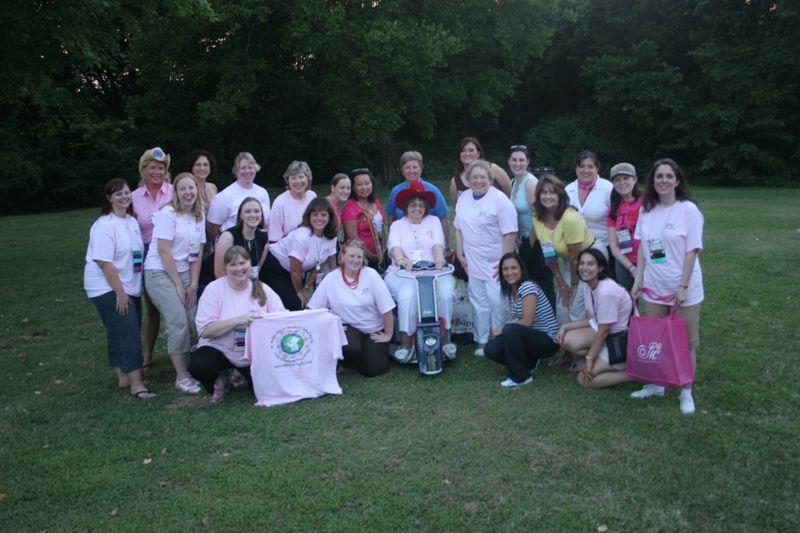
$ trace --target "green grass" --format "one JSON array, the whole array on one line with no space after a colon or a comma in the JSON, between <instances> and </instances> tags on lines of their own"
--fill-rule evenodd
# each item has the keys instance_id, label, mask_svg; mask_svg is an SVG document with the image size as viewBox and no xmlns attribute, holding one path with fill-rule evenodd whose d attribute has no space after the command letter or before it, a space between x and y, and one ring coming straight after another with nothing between
<instances>
[{"instance_id":1,"label":"green grass","mask_svg":"<svg viewBox=\"0 0 800 533\"><path fill-rule=\"evenodd\" d=\"M569 530L592 531L604 524L611 531L709 530L717 531L800 530L799 392L800 312L800 190L737 190L704 188L695 191L706 218L705 250L701 258L707 294L702 313L695 417L681 416L675 392L662 399L631 401L632 384L604 391L584 391L562 370L544 368L534 385L517 391L500 390L501 366L473 358L465 348L440 378L425 379L409 368L394 367L389 374L369 380L348 373L339 379L345 394L268 409L254 408L250 395L240 391L218 406L175 393L161 338L158 365L147 377L158 398L139 402L117 387L104 355L104 329L82 290L83 255L94 210L3 218L0 313L0 428L0 531L118 530L158 531L319 530Z\"/></svg>"}]
</instances>

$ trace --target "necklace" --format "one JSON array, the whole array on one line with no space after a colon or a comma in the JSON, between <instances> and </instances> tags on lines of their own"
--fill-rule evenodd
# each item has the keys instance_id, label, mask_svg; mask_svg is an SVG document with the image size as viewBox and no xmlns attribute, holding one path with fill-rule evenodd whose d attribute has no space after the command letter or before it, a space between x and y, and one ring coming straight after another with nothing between
<instances>
[{"instance_id":1,"label":"necklace","mask_svg":"<svg viewBox=\"0 0 800 533\"><path fill-rule=\"evenodd\" d=\"M347 287L351 289L355 289L358 285L360 276L360 268L356 273L354 278L352 282L348 281L343 265L340 270L343 281Z\"/></svg>"}]
</instances>

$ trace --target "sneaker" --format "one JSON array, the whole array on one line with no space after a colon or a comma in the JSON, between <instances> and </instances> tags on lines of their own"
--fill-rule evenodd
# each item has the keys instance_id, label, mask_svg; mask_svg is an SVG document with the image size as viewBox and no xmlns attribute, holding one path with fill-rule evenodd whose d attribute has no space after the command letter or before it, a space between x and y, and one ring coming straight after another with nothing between
<instances>
[{"instance_id":1,"label":"sneaker","mask_svg":"<svg viewBox=\"0 0 800 533\"><path fill-rule=\"evenodd\" d=\"M683 389L679 395L680 409L681 413L685 415L694 414L695 412L695 406L691 390L687 389Z\"/></svg>"},{"instance_id":2,"label":"sneaker","mask_svg":"<svg viewBox=\"0 0 800 533\"><path fill-rule=\"evenodd\" d=\"M475 349L474 354L474 356L479 357L485 357L485 355L484 348L478 347L480 348Z\"/></svg>"},{"instance_id":3,"label":"sneaker","mask_svg":"<svg viewBox=\"0 0 800 533\"><path fill-rule=\"evenodd\" d=\"M394 353L394 358L399 362L404 364L411 363L415 355L413 346L406 348L401 347L397 349Z\"/></svg>"},{"instance_id":4,"label":"sneaker","mask_svg":"<svg viewBox=\"0 0 800 533\"><path fill-rule=\"evenodd\" d=\"M457 349L456 345L452 343L446 343L442 348L445 359L449 361L452 361L456 359Z\"/></svg>"},{"instance_id":5,"label":"sneaker","mask_svg":"<svg viewBox=\"0 0 800 533\"><path fill-rule=\"evenodd\" d=\"M183 392L191 394L199 394L201 391L201 385L194 378L188 377L180 380L176 380L175 387Z\"/></svg>"},{"instance_id":6,"label":"sneaker","mask_svg":"<svg viewBox=\"0 0 800 533\"><path fill-rule=\"evenodd\" d=\"M652 384L645 384L643 388L630 394L631 398L638 399L642 399L654 396L663 397L665 391L664 387Z\"/></svg>"},{"instance_id":7,"label":"sneaker","mask_svg":"<svg viewBox=\"0 0 800 533\"><path fill-rule=\"evenodd\" d=\"M527 379L522 382L517 382L509 378L505 379L504 381L500 382L500 387L511 388L515 388L531 384L534 380L530 375Z\"/></svg>"}]
</instances>

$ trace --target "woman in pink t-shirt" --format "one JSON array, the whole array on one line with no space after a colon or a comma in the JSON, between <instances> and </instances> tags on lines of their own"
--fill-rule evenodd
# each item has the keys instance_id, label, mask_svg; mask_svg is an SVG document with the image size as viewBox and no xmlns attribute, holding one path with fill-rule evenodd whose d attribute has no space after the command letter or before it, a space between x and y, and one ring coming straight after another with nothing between
<instances>
[{"instance_id":1,"label":"woman in pink t-shirt","mask_svg":"<svg viewBox=\"0 0 800 533\"><path fill-rule=\"evenodd\" d=\"M197 296L203 246L206 238L203 205L199 195L197 181L191 173L182 173L175 178L173 199L153 215L154 220L153 241L144 263L144 275L147 294L165 319L167 332L167 350L176 373L175 387L184 392L196 394L200 392L200 386L188 373L189 352L196 341L194 322L197 305Z\"/></svg>"},{"instance_id":2,"label":"woman in pink t-shirt","mask_svg":"<svg viewBox=\"0 0 800 533\"><path fill-rule=\"evenodd\" d=\"M635 237L641 241L638 253L636 278L631 293L636 298L642 295L643 303L642 314L646 316L666 316L673 306L678 306L677 313L685 320L693 367L696 361L696 348L699 344L699 325L700 305L704 298L702 273L698 256L703 248L702 239L704 220L703 216L690 194L684 174L676 162L670 159L657 160L648 174L641 213L637 224ZM691 384L683 387L679 396L681 413L693 414L695 410ZM640 399L652 396L663 396L665 391L663 386L648 384L639 391L632 393L632 397Z\"/></svg>"},{"instance_id":3,"label":"woman in pink t-shirt","mask_svg":"<svg viewBox=\"0 0 800 533\"><path fill-rule=\"evenodd\" d=\"M114 178L106 184L101 214L91 227L89 242L85 259L84 286L87 295L95 306L107 332L107 352L109 363L117 372L118 384L120 388L130 387L130 393L137 398L148 399L155 396L142 382L141 310L143 245L140 229L133 210L130 189L122 178Z\"/></svg>"},{"instance_id":4,"label":"woman in pink t-shirt","mask_svg":"<svg viewBox=\"0 0 800 533\"><path fill-rule=\"evenodd\" d=\"M625 371L625 361L627 342L627 331L632 308L632 300L626 289L609 277L609 265L604 255L598 249L590 248L581 252L578 257L578 271L583 284L586 306L586 318L565 324L559 330L555 340L566 351L579 356L585 356L585 363L578 374L578 383L584 388L603 388L631 381Z\"/></svg>"},{"instance_id":5,"label":"woman in pink t-shirt","mask_svg":"<svg viewBox=\"0 0 800 533\"><path fill-rule=\"evenodd\" d=\"M341 221L341 215L343 207L349 198L351 193L351 179L347 174L341 173L336 173L331 180L331 193L325 197L333 209L336 216L336 228L339 235L338 240L342 243L344 236Z\"/></svg>"},{"instance_id":6,"label":"woman in pink t-shirt","mask_svg":"<svg viewBox=\"0 0 800 533\"><path fill-rule=\"evenodd\" d=\"M614 265L615 277L629 292L632 288L635 276L639 241L634 239L636 225L639 217L639 213L642 203L641 193L638 186L635 167L628 163L620 163L611 168L611 180L613 187L611 194L609 211L607 219L609 249L615 260Z\"/></svg>"},{"instance_id":7,"label":"woman in pink t-shirt","mask_svg":"<svg viewBox=\"0 0 800 533\"><path fill-rule=\"evenodd\" d=\"M366 249L362 241L352 240L344 244L339 254L340 267L326 275L308 303L308 309L318 309L327 308L342 319L348 344L343 347L343 367L357 369L363 376L372 377L389 371L389 342L393 336L394 320L392 311L395 305L390 293L380 276L375 270L365 265Z\"/></svg>"},{"instance_id":8,"label":"woman in pink t-shirt","mask_svg":"<svg viewBox=\"0 0 800 533\"><path fill-rule=\"evenodd\" d=\"M346 203L342 211L342 218L345 236L346 240L358 239L364 242L367 250L367 259L369 266L382 271L387 266L383 264L386 238L386 217L380 201L375 195L373 175L368 168L361 168L350 171L353 177L352 196Z\"/></svg>"},{"instance_id":9,"label":"woman in pink t-shirt","mask_svg":"<svg viewBox=\"0 0 800 533\"><path fill-rule=\"evenodd\" d=\"M272 205L269 222L269 242L274 243L279 241L300 225L305 210L309 203L316 197L316 193L310 189L313 178L309 165L303 161L293 161L287 168L283 176L286 183L287 190L276 197Z\"/></svg>"},{"instance_id":10,"label":"woman in pink t-shirt","mask_svg":"<svg viewBox=\"0 0 800 533\"><path fill-rule=\"evenodd\" d=\"M189 371L208 393L213 393L210 401L219 402L228 391L228 369L236 369L247 379L251 389L250 362L245 353L245 339L247 327L254 321L270 313L286 311L278 295L269 288L251 276L251 260L248 251L240 246L232 246L225 255L226 276L209 283L200 300L196 317L196 327L200 337L197 349L192 353Z\"/></svg>"},{"instance_id":11,"label":"woman in pink t-shirt","mask_svg":"<svg viewBox=\"0 0 800 533\"><path fill-rule=\"evenodd\" d=\"M410 271L415 263L422 261L433 262L440 271L447 263L445 259L445 239L439 218L429 213L437 203L436 194L426 189L421 180L412 183L397 195L395 203L403 209L403 217L393 222L390 229L388 242L389 254L393 264L387 269L385 281L398 306L398 327L400 334L400 346L394 355L399 362L407 363L414 360L414 351L411 338L417 329L418 318L418 303L417 284L414 279L398 275L399 268ZM437 308L440 318L444 320L445 333L443 341L443 354L449 360L455 359L457 350L456 345L450 342L450 330L454 304L455 278L451 275L442 275L437 278L436 284Z\"/></svg>"}]
</instances>

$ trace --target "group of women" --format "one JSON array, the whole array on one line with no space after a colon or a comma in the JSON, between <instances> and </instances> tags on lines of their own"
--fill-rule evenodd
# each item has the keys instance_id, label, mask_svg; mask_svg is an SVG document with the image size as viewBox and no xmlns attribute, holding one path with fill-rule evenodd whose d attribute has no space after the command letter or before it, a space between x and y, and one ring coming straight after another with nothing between
<instances>
[{"instance_id":1,"label":"group of women","mask_svg":"<svg viewBox=\"0 0 800 533\"><path fill-rule=\"evenodd\" d=\"M413 339L418 319L416 282L400 271L412 272L423 261L441 270L452 256L467 283L474 324L475 354L506 365L508 377L500 385L513 388L532 383L539 362L563 349L564 355L550 364L572 364L582 386L600 388L629 380L619 359L619 339L627 329L633 298L642 297L644 315L665 315L674 304L686 322L693 356L699 339L699 306L704 296L698 255L702 248L702 215L691 198L681 169L670 159L658 160L648 174L643 195L633 166L623 162L611 168L610 181L599 177L600 163L595 153L581 152L576 161L576 179L566 186L551 173L532 176L527 146L511 146L508 161L511 177L497 165L486 161L478 139L464 138L458 145L458 160L450 187L456 250L451 252L448 206L439 188L422 178L423 158L419 152L405 152L399 161L403 182L392 189L385 210L376 195L373 175L366 167L333 176L330 195L319 199L311 189L312 174L307 162L293 161L283 175L287 189L271 203L267 191L253 182L260 167L250 153L237 154L232 171L237 180L220 192L209 180L217 165L210 153L198 150L188 156L184 171L170 184L170 156L158 147L146 151L139 160L141 184L133 193L120 178L107 183L101 215L91 228L84 284L107 329L109 363L118 370L118 383L140 399L155 396L142 382L142 370L153 364L153 347L163 315L176 387L187 394L206 390L216 402L224 397L232 381L249 382L243 341L248 324L267 313L325 307L341 317L347 333L343 364L371 377L389 370L389 344L397 325L398 348L393 356L400 362L415 362ZM449 335L453 313L455 278L446 274L437 278L437 305L444 333L443 354L453 360L457 350ZM695 411L690 385L680 392L681 412ZM632 397L664 396L664 388L648 384ZM147 316L141 329L143 295Z\"/></svg>"}]
</instances>

